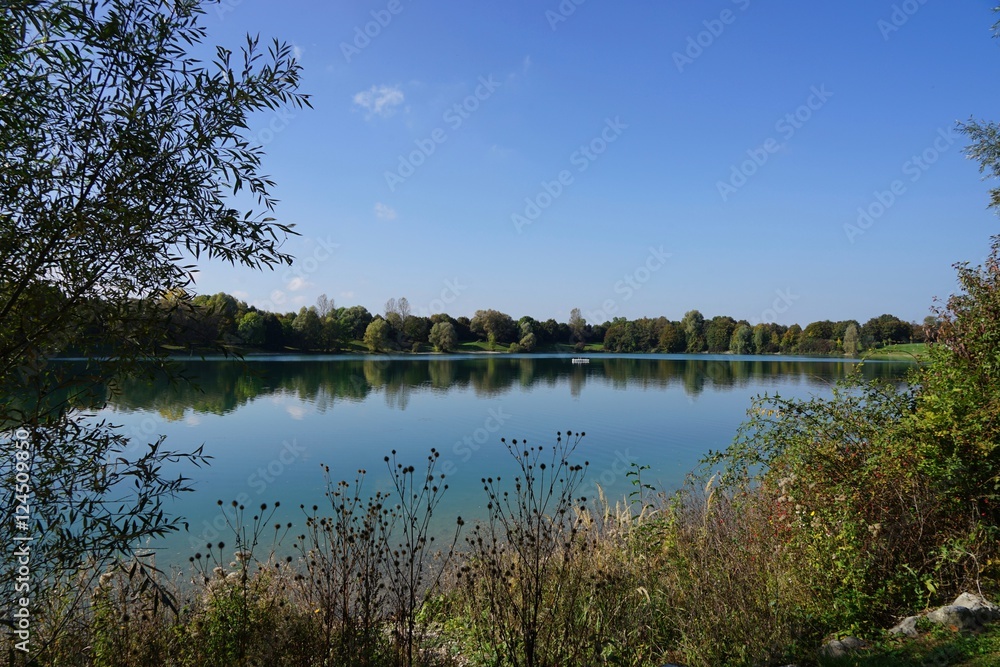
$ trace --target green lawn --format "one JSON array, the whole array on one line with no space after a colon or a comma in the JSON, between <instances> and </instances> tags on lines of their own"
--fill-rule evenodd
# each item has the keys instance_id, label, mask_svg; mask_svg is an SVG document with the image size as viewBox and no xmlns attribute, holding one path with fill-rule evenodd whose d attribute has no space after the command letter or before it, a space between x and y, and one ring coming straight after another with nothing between
<instances>
[{"instance_id":1,"label":"green lawn","mask_svg":"<svg viewBox=\"0 0 1000 667\"><path fill-rule=\"evenodd\" d=\"M508 346L498 343L494 345L492 349L489 343L485 341L475 341L473 342L467 342L459 344L455 351L458 352L482 352L487 351L504 352L508 352Z\"/></svg>"},{"instance_id":2,"label":"green lawn","mask_svg":"<svg viewBox=\"0 0 1000 667\"><path fill-rule=\"evenodd\" d=\"M919 361L925 357L927 352L927 345L924 343L913 343L909 344L898 344L884 347L879 349L868 351L863 354L863 358L874 359L902 359L911 360L915 359Z\"/></svg>"}]
</instances>

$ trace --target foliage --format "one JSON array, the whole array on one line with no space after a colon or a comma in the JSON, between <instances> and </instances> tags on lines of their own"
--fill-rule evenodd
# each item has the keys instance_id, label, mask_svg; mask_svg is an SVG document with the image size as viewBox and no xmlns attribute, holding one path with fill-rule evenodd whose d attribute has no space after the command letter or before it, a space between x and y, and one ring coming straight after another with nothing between
<instances>
[{"instance_id":1,"label":"foliage","mask_svg":"<svg viewBox=\"0 0 1000 667\"><path fill-rule=\"evenodd\" d=\"M417 614L429 596L436 592L444 568L452 556L463 522L458 516L454 537L443 556L435 548L430 521L448 485L444 483L445 475L435 471L440 452L432 448L425 468L418 473L414 466L406 466L397 462L395 450L385 461L391 474L397 502L386 509L387 517L380 525L381 534L380 538L386 549L385 558L389 602L392 609L397 665L412 667L422 637L423 627L417 623ZM431 561L436 558L436 562L432 568Z\"/></svg>"},{"instance_id":2,"label":"foliage","mask_svg":"<svg viewBox=\"0 0 1000 667\"><path fill-rule=\"evenodd\" d=\"M253 268L268 268L291 261L279 248L291 229L268 216L274 206L271 180L260 172L263 150L248 139L252 113L308 103L296 90L300 73L290 46L275 42L264 54L256 38L249 38L239 54L220 48L209 65L193 59L186 50L203 40L202 7L195 2L101 0L93 3L36 0L5 5L0 56L0 369L0 422L5 430L24 427L30 447L34 581L64 581L89 560L101 565L130 552L140 540L177 529L177 519L164 512L163 500L186 489L185 479L171 478L164 467L181 459L204 463L200 450L182 455L165 449L162 439L148 445L131 441L113 425L89 421L80 410L104 402L94 387L111 386L134 374L171 373L157 351L173 314L192 309L185 288L191 284L191 267L183 264L181 256L216 259ZM62 352L88 358L86 374L71 376L47 359ZM10 481L13 453L6 442L0 476ZM226 198L240 192L251 210L239 213ZM3 586L3 616L10 614L10 579ZM5 483L4 507L13 507L14 483ZM13 525L6 521L0 535L11 546ZM87 585L77 587L79 604Z\"/></svg>"},{"instance_id":3,"label":"foliage","mask_svg":"<svg viewBox=\"0 0 1000 667\"><path fill-rule=\"evenodd\" d=\"M490 309L491 310L477 310L470 323L471 332L495 343L506 345L516 340L518 328L513 319L505 313Z\"/></svg>"},{"instance_id":4,"label":"foliage","mask_svg":"<svg viewBox=\"0 0 1000 667\"><path fill-rule=\"evenodd\" d=\"M364 336L364 344L373 352L379 352L387 349L389 342L390 327L387 321L380 318L376 318L367 326Z\"/></svg>"},{"instance_id":5,"label":"foliage","mask_svg":"<svg viewBox=\"0 0 1000 667\"><path fill-rule=\"evenodd\" d=\"M361 492L366 472L360 469L353 483L343 481L333 484L328 466L324 466L326 493L332 512L330 516L321 515L316 505L306 514L306 532L298 536L296 545L306 572L295 579L299 595L319 617L322 634L322 655L341 664L372 664L389 653L381 627L386 594L383 572L386 551L381 541L384 522L383 510L387 496L380 492L366 499Z\"/></svg>"},{"instance_id":6,"label":"foliage","mask_svg":"<svg viewBox=\"0 0 1000 667\"><path fill-rule=\"evenodd\" d=\"M884 314L869 320L861 327L860 334L863 341L868 341L867 345L883 345L893 343L902 343L909 342L912 337L912 325L890 314Z\"/></svg>"},{"instance_id":7,"label":"foliage","mask_svg":"<svg viewBox=\"0 0 1000 667\"><path fill-rule=\"evenodd\" d=\"M857 326L853 322L847 326L844 334L842 343L845 354L852 357L858 353L860 344L859 341L859 331Z\"/></svg>"},{"instance_id":8,"label":"foliage","mask_svg":"<svg viewBox=\"0 0 1000 667\"><path fill-rule=\"evenodd\" d=\"M447 352L453 350L457 343L457 337L454 326L449 321L438 321L431 328L429 336L429 341L435 348L438 352Z\"/></svg>"},{"instance_id":9,"label":"foliage","mask_svg":"<svg viewBox=\"0 0 1000 667\"><path fill-rule=\"evenodd\" d=\"M728 351L733 333L736 328L736 322L733 318L726 316L716 316L706 325L705 334L705 338L707 349L710 353L719 353Z\"/></svg>"},{"instance_id":10,"label":"foliage","mask_svg":"<svg viewBox=\"0 0 1000 667\"><path fill-rule=\"evenodd\" d=\"M686 312L681 322L681 325L684 331L686 343L685 351L689 353L697 353L705 350L705 322L704 317L697 309Z\"/></svg>"},{"instance_id":11,"label":"foliage","mask_svg":"<svg viewBox=\"0 0 1000 667\"><path fill-rule=\"evenodd\" d=\"M686 342L683 330L680 325L672 322L667 322L661 330L658 345L660 350L667 353L683 353L686 347Z\"/></svg>"},{"instance_id":12,"label":"foliage","mask_svg":"<svg viewBox=\"0 0 1000 667\"><path fill-rule=\"evenodd\" d=\"M750 327L744 323L737 326L732 335L729 349L735 354L744 355L753 352L753 333Z\"/></svg>"},{"instance_id":13,"label":"foliage","mask_svg":"<svg viewBox=\"0 0 1000 667\"><path fill-rule=\"evenodd\" d=\"M590 664L595 656L581 633L585 630L577 625L578 613L592 591L589 582L574 578L579 559L585 558L591 544L583 530L585 498L576 497L586 466L568 462L582 435L567 432L565 442L560 434L554 447L533 446L523 441L501 439L520 470L510 490L502 488L500 477L483 479L483 486L488 498L486 522L476 525L466 542L471 555L463 572L470 599L481 599L484 615L476 621L475 632L481 648L497 652L501 664L531 667L562 664Z\"/></svg>"}]
</instances>

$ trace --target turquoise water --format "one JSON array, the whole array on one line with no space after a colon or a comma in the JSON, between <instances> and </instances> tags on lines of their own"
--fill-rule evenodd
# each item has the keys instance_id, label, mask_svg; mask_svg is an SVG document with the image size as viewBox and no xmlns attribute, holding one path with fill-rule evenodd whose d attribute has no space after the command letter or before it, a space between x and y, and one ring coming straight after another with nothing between
<instances>
[{"instance_id":1,"label":"turquoise water","mask_svg":"<svg viewBox=\"0 0 1000 667\"><path fill-rule=\"evenodd\" d=\"M665 490L677 489L707 451L729 445L755 394L827 395L833 382L856 369L857 363L839 360L766 357L655 355L598 355L588 364L573 365L567 356L466 355L415 357L265 357L245 361L211 360L183 362L185 372L196 379L197 387L129 384L102 414L144 442L164 433L170 448L189 451L202 444L213 462L208 468L176 468L191 478L195 491L179 498L170 508L188 518L190 531L163 541L166 561L179 562L209 541L232 540L215 502L237 500L251 506L282 501L280 520L302 524L299 504L322 504L324 487L321 464L330 466L333 479L353 479L358 468L367 470L367 490L387 490L390 478L383 458L396 449L399 461L421 469L432 446L441 453L436 470L446 473L449 486L437 516L441 526L451 526L458 514L469 520L481 515L485 504L480 478L512 474L512 463L499 438L527 439L532 444L554 444L557 431L585 432L575 454L577 463L589 462L584 494L594 496L598 486L611 498L623 498L634 488L626 475L632 463L651 466L642 479ZM860 370L866 377L902 378L911 365L893 362L867 362Z\"/></svg>"}]
</instances>

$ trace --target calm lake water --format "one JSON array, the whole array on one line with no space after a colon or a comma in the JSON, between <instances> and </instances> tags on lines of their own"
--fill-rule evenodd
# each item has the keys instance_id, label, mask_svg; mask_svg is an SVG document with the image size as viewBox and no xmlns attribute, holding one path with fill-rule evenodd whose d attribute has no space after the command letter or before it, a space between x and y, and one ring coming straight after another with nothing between
<instances>
[{"instance_id":1,"label":"calm lake water","mask_svg":"<svg viewBox=\"0 0 1000 667\"><path fill-rule=\"evenodd\" d=\"M633 488L626 474L631 463L650 466L642 480L667 490L677 489L707 451L728 446L756 394L792 396L828 395L832 384L857 368L855 361L770 357L655 355L598 355L588 364L574 365L568 356L508 355L418 357L277 357L183 362L186 373L197 379L197 386L131 384L100 414L146 443L162 433L173 450L190 450L200 445L213 459L210 468L177 468L192 479L196 492L183 495L170 508L188 518L191 532L167 539L165 561L181 562L208 541L232 540L215 502L237 499L249 506L282 501L281 519L302 525L299 503L322 505L324 486L321 464L329 465L334 479L353 479L357 469L367 469L367 490L387 489L390 478L383 458L395 449L401 463L422 467L432 446L441 452L437 469L447 474L448 487L437 518L450 527L458 514L467 520L481 516L485 503L480 478L512 474L511 460L499 438L526 438L530 444L555 444L556 431L586 432L576 451L577 462L589 461L584 494L593 497L598 483L610 498L624 498ZM894 362L866 362L860 371L868 378L902 378L912 365Z\"/></svg>"}]
</instances>

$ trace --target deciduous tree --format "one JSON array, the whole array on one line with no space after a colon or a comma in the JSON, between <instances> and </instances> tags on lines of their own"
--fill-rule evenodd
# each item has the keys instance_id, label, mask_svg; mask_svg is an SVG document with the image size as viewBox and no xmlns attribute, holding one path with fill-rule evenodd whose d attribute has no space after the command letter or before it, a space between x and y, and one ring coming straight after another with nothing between
<instances>
[{"instance_id":1,"label":"deciduous tree","mask_svg":"<svg viewBox=\"0 0 1000 667\"><path fill-rule=\"evenodd\" d=\"M140 373L172 372L160 349L170 311L190 305L182 295L193 281L191 260L212 259L256 269L291 263L280 247L291 229L271 218L273 181L260 171L263 151L249 133L256 113L303 106L308 100L296 92L300 73L290 45L275 43L264 50L253 37L237 52L219 47L210 63L195 59L188 50L205 39L202 4L193 0L33 0L3 4L0 44L0 423L3 429L25 429L32 457L32 568L37 581L63 576L86 563L99 570L111 559L130 554L140 541L177 529L177 519L164 512L163 499L187 487L184 478L170 476L168 462L183 456L200 465L200 450L184 456L165 451L162 440L132 443L119 429L86 417L77 407L97 387ZM47 359L69 350L90 360L87 377L71 376ZM0 541L12 546L12 523L4 521ZM0 606L9 604L11 579L4 578ZM4 485L4 507L13 507L13 485ZM5 457L0 472L6 480L10 459ZM76 587L82 596L91 589L85 581ZM29 406L20 400L27 392L36 398Z\"/></svg>"}]
</instances>

